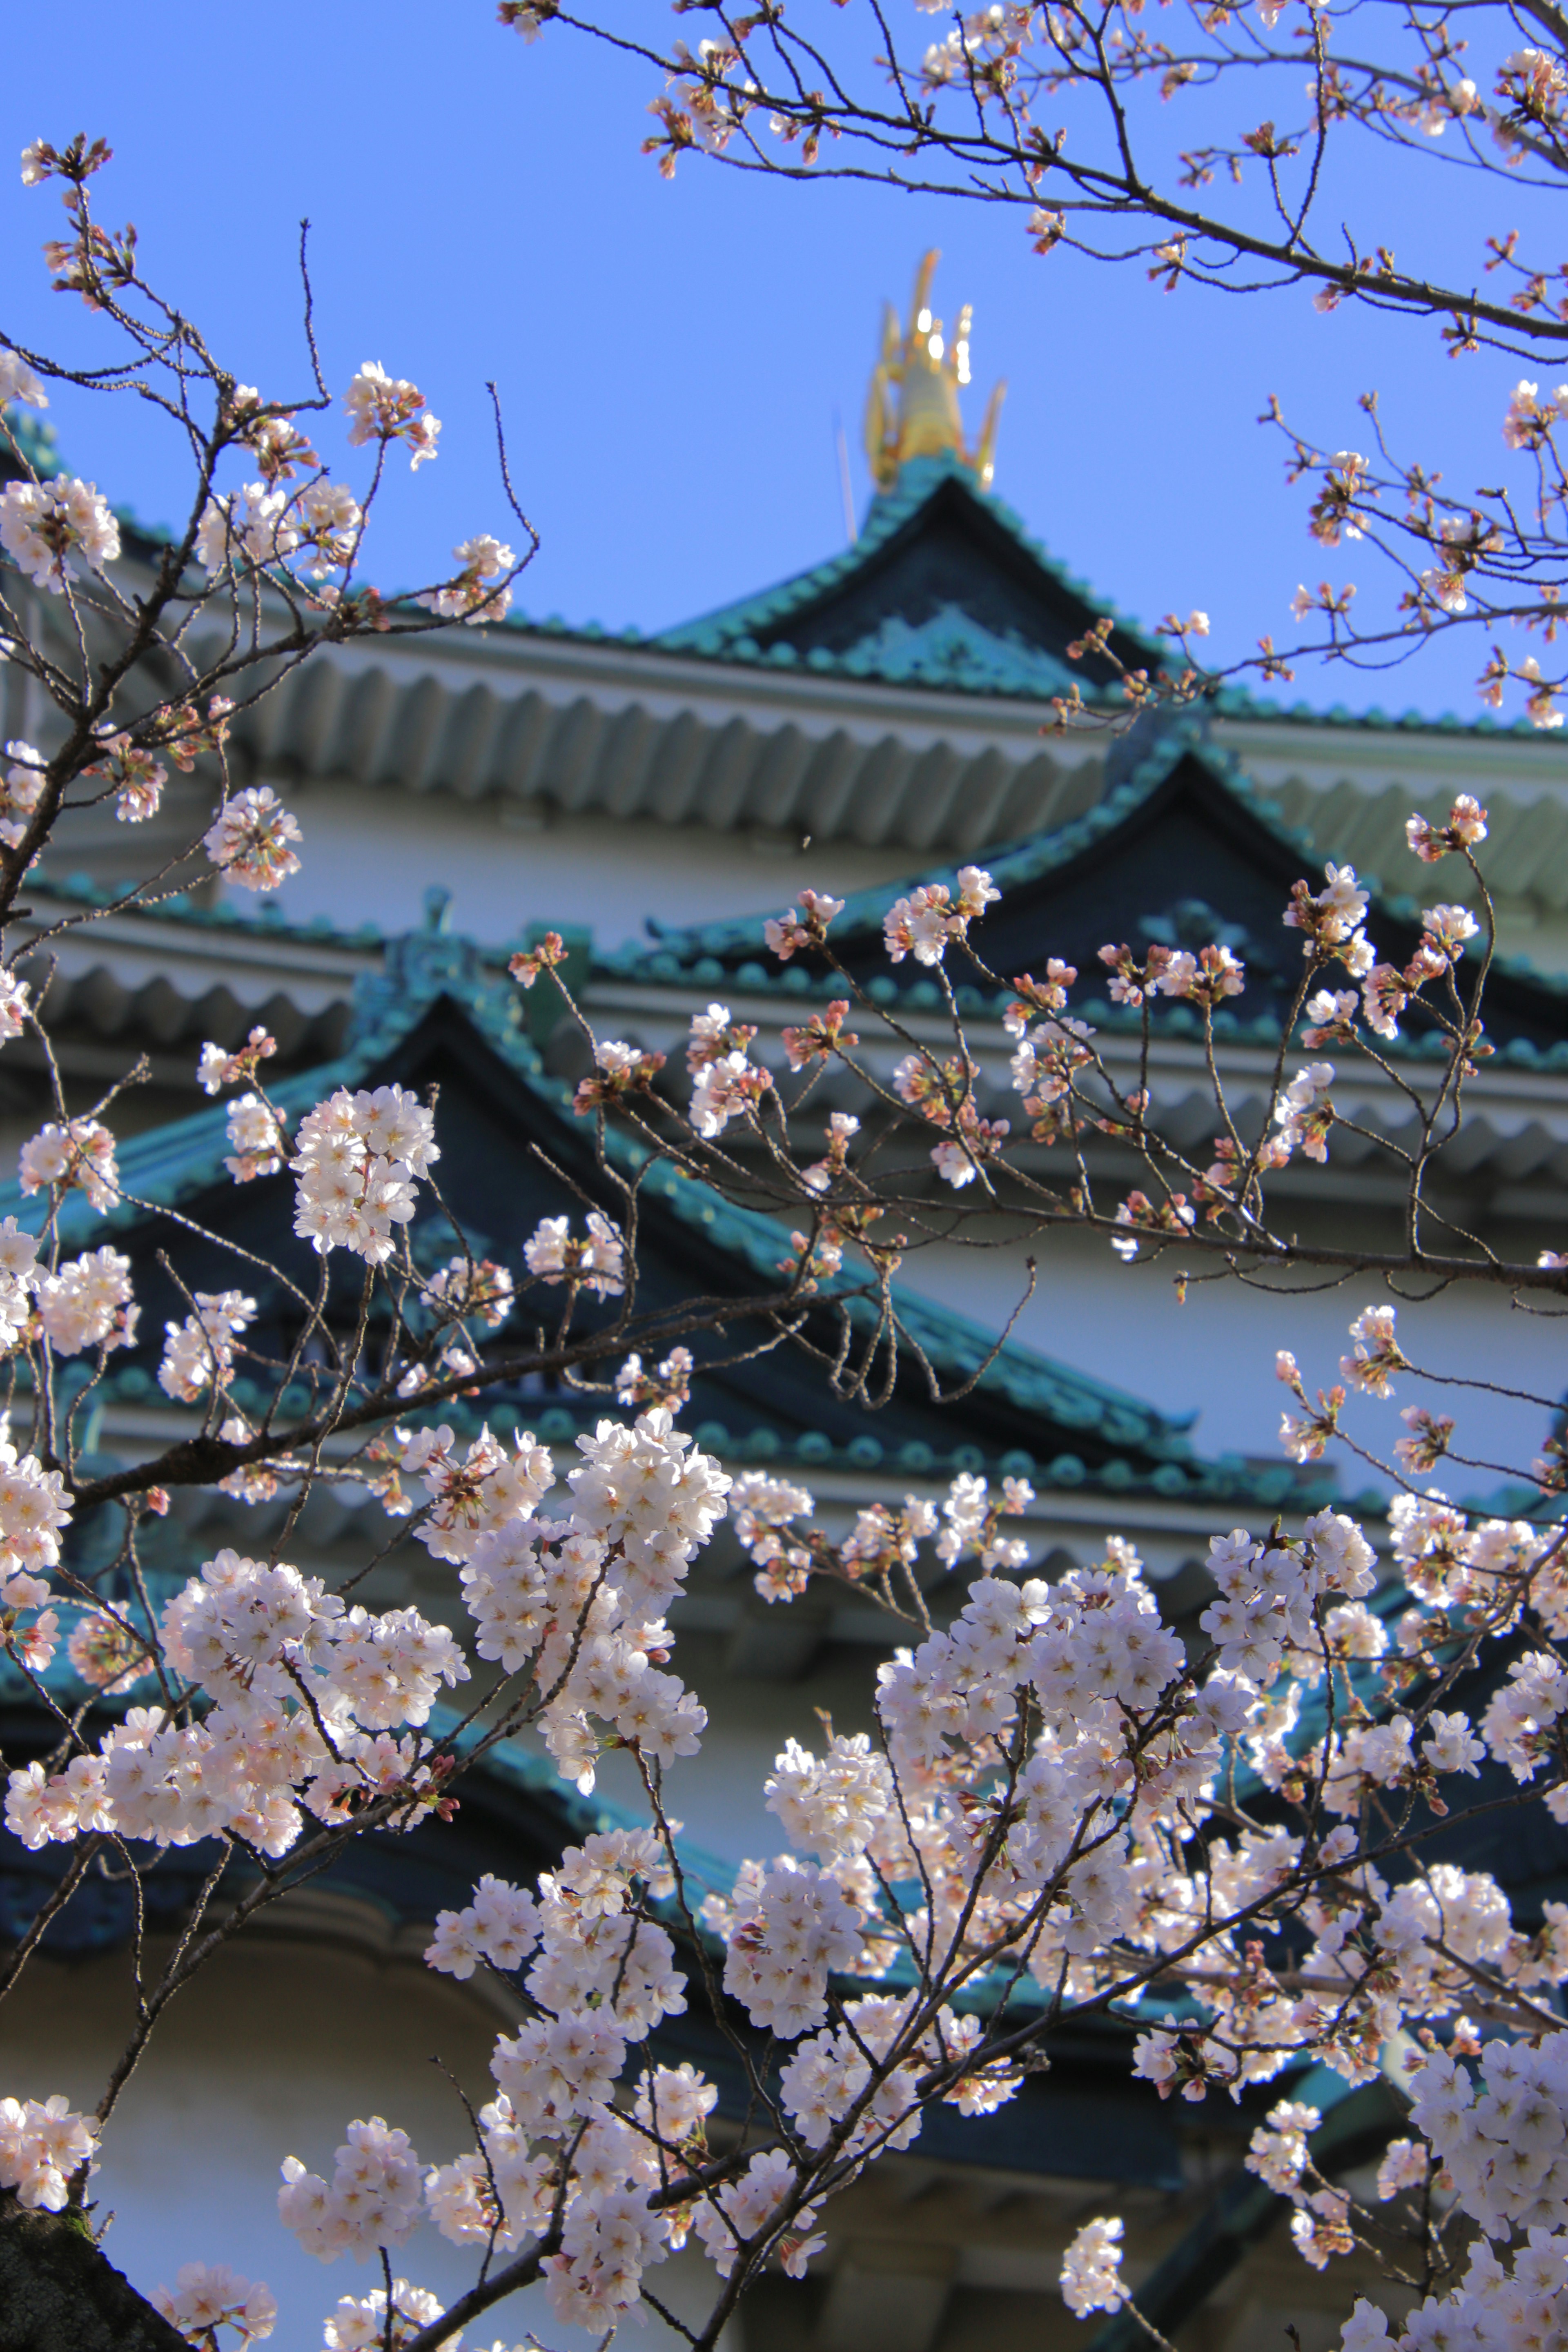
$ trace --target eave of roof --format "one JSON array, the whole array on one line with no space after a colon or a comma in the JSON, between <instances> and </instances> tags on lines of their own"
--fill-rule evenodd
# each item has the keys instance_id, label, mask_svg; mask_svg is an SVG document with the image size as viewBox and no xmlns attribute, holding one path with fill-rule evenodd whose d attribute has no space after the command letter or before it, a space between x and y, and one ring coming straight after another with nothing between
<instances>
[{"instance_id":1,"label":"eave of roof","mask_svg":"<svg viewBox=\"0 0 1568 2352\"><path fill-rule=\"evenodd\" d=\"M991 1469L1066 1487L1090 1486L1116 1494L1153 1493L1168 1499L1310 1508L1331 1498L1334 1481L1304 1479L1288 1465L1258 1471L1233 1456L1211 1460L1194 1454L1186 1433L1195 1416L1168 1416L1131 1395L1010 1341L997 1349L995 1334L955 1311L896 1285L897 1313L937 1374L991 1393L1056 1431L1079 1431L1117 1452L1093 1470L1068 1451L1042 1462L1016 1448L995 1460L970 1440L944 1452L918 1440L891 1450L868 1431L839 1446L819 1431L789 1441L799 1460L865 1472L886 1464L917 1475ZM356 988L356 1020L348 1050L336 1060L283 1081L271 1093L280 1110L296 1118L336 1088L363 1085L441 997L449 998L554 1118L572 1117L572 1088L546 1076L519 1024L517 991L486 975L470 943L432 929L392 943L385 972L363 975ZM183 1119L125 1139L118 1155L123 1198L100 1219L79 1192L68 1195L57 1221L63 1247L80 1249L224 1181L228 1145L226 1106L216 1103ZM781 1227L665 1165L645 1179L659 1206L764 1282L778 1279ZM94 1392L107 1403L151 1394L151 1378L140 1366L112 1367ZM624 1172L640 1175L648 1166L647 1147L607 1128L605 1149ZM14 1215L26 1226L40 1223L43 1204L14 1182L0 1188L0 1216ZM583 1418L553 1404L535 1419L545 1442L571 1440ZM874 1300L844 1297L854 1328L869 1338L879 1312ZM731 1433L706 1423L696 1433L715 1451L730 1449ZM760 1460L771 1459L782 1441L761 1444L753 1429L743 1449ZM824 1296L850 1291L850 1278L823 1284ZM516 1407L500 1409L509 1428Z\"/></svg>"},{"instance_id":2,"label":"eave of roof","mask_svg":"<svg viewBox=\"0 0 1568 2352\"><path fill-rule=\"evenodd\" d=\"M1525 717L1500 720L1484 714L1465 718L1450 710L1432 715L1412 708L1391 713L1376 704L1357 711L1342 703L1318 707L1300 699L1288 704L1236 686L1218 688L1211 701L1217 719L1285 725L1295 728L1351 732L1454 735L1537 740L1539 732Z\"/></svg>"},{"instance_id":3,"label":"eave of roof","mask_svg":"<svg viewBox=\"0 0 1568 2352\"><path fill-rule=\"evenodd\" d=\"M1211 743L1198 722L1178 718L1168 722L1149 750L1094 807L1059 827L1033 835L990 856L989 871L1003 894L1065 869L1110 837L1152 798L1183 760L1192 758L1278 845L1313 863L1321 850L1307 833L1287 824L1231 754ZM595 967L617 978L715 985L724 981L798 997L821 992L823 980L802 969L763 962L760 921L751 917L657 933L655 948L598 955ZM851 893L835 924L833 940L842 953L858 936L879 933L885 910L898 896L920 884L939 882L956 888L957 862L948 861L896 882ZM867 985L872 1000L937 1009L946 1001L937 984L912 972L908 978L881 973ZM1498 954L1492 968L1555 1001L1568 1021L1568 980L1541 971L1525 958ZM1225 1006L1215 1016L1215 1036L1236 1043L1277 1044L1279 1023L1269 1013L1255 1019ZM1543 1049L1521 1037L1500 1049L1510 1061L1523 1068L1568 1069L1567 1037ZM1373 896L1368 919L1418 924L1420 906L1409 894L1383 892L1375 877L1362 877ZM1105 999L1087 999L1074 1009L1110 1031L1140 1029L1142 1013ZM960 1010L974 1016L999 1015L1011 996L961 984L956 991ZM1440 1059L1447 1049L1442 1037L1404 1034L1387 1048L1394 1054ZM1164 1013L1162 1026L1172 1035L1202 1035L1202 1023L1191 1008L1176 1005ZM749 947L759 952L736 967L731 960Z\"/></svg>"},{"instance_id":4,"label":"eave of roof","mask_svg":"<svg viewBox=\"0 0 1568 2352\"><path fill-rule=\"evenodd\" d=\"M761 918L750 917L658 934L650 948L592 949L593 982L660 991L724 988L777 1001L782 1017L794 1017L805 1003L829 995L835 984L798 965L763 961ZM1303 830L1288 824L1227 752L1199 742L1180 725L1095 807L1068 824L1036 835L993 857L991 871L1005 890L1066 867L1135 813L1186 751L1195 751L1214 776L1279 844L1311 863L1320 848ZM205 908L176 895L150 908L120 905L121 894L75 873L61 882L40 881L39 896L71 905L114 909L115 919L153 930L162 926L329 952L341 967L347 962L363 971L389 946L389 936L369 923L342 932L325 915L290 925L277 906L266 903L253 916L226 903ZM860 929L878 931L886 905L918 881L952 880L957 868L952 861L850 897L835 935L847 942ZM872 1000L936 1013L946 1003L938 983L923 976L898 977L889 972L872 976L866 988ZM1279 1025L1272 1013L1250 1014L1226 1005L1215 1014L1215 1035L1224 1045L1268 1048L1279 1044ZM1518 1036L1500 1045L1497 1061L1521 1074L1568 1072L1568 1038L1545 1046ZM1499 953L1493 969L1568 1010L1568 979L1543 972L1526 957ZM1108 1034L1138 1034L1139 1010L1092 996L1080 1000L1077 1011ZM1012 994L963 982L955 990L960 1011L971 1020L999 1020ZM1392 1058L1436 1059L1445 1048L1435 1034L1403 1034L1384 1048ZM1201 1037L1201 1023L1191 1008L1176 1003L1162 1009L1162 1031L1174 1041ZM1375 913L1408 924L1418 918L1418 903L1407 895L1381 893L1373 877L1366 877L1373 890ZM510 950L486 946L471 950L479 961L498 971Z\"/></svg>"},{"instance_id":5,"label":"eave of roof","mask_svg":"<svg viewBox=\"0 0 1568 2352\"><path fill-rule=\"evenodd\" d=\"M858 537L847 550L778 584L658 634L652 642L665 648L727 661L792 668L801 658L788 644L763 647L759 637L802 615L867 570L950 482L956 482L979 509L994 522L1048 583L1111 622L1144 661L1159 667L1168 658L1168 647L1070 572L1029 534L1021 517L994 496L979 490L970 471L950 455L905 463L893 488L874 497ZM1040 658L994 635L989 676L973 680L973 690L1044 698L1070 686L1073 674L1058 663L1049 663L1050 683L1044 683ZM966 691L963 677L923 677L915 649L900 667L889 670L859 647L841 656L818 647L805 656L805 667L857 677L886 676L899 682Z\"/></svg>"}]
</instances>

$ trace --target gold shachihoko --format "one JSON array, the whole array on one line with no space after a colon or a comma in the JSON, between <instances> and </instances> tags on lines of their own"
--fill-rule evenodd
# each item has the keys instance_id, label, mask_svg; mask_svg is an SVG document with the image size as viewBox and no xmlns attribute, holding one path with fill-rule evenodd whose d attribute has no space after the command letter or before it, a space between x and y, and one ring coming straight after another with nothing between
<instances>
[{"instance_id":1,"label":"gold shachihoko","mask_svg":"<svg viewBox=\"0 0 1568 2352\"><path fill-rule=\"evenodd\" d=\"M891 489L904 461L950 453L974 473L982 488L988 488L993 476L996 427L1006 384L999 382L991 394L979 439L972 449L966 445L958 391L970 381L969 351L971 308L964 306L951 346L944 340L942 320L933 318L930 306L931 287L940 255L934 248L924 256L918 273L907 331L901 332L893 305L885 305L881 355L872 378L866 416L866 446L878 488Z\"/></svg>"}]
</instances>

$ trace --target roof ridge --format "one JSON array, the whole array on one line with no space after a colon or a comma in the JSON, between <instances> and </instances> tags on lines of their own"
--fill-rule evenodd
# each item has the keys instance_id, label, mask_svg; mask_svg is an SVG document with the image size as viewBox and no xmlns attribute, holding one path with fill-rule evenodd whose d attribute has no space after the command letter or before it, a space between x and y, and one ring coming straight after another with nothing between
<instances>
[{"instance_id":1,"label":"roof ridge","mask_svg":"<svg viewBox=\"0 0 1568 2352\"><path fill-rule=\"evenodd\" d=\"M894 487L873 497L859 535L847 549L779 582L651 635L646 642L658 649L788 666L799 659L793 648L774 646L763 653L753 633L793 616L864 568L895 535L950 484L955 484L1048 578L1136 641L1150 659L1163 659L1163 640L1110 600L1100 594L1030 534L1021 517L993 493L980 490L968 468L949 452L907 461ZM845 669L845 656L806 656L812 667ZM998 691L994 687L959 690Z\"/></svg>"},{"instance_id":2,"label":"roof ridge","mask_svg":"<svg viewBox=\"0 0 1568 2352\"><path fill-rule=\"evenodd\" d=\"M1191 758L1277 843L1314 863L1322 863L1321 847L1281 814L1228 747L1213 742L1205 718L1182 712L1162 721L1142 756L1131 760L1094 806L1060 824L981 853L996 885L1004 890L1037 878L1073 861L1153 795L1183 759ZM622 950L598 961L624 976L645 956L704 956L761 942L761 919L745 917L668 929L653 925L654 949L645 951ZM952 888L962 866L979 862L977 858L954 858L847 894L836 922L840 939L860 925L879 924L884 908L916 886L944 882ZM1527 957L1498 954L1496 971L1568 997L1568 977L1542 972ZM1363 877L1374 906L1394 921L1418 919L1419 907L1410 893L1386 890L1378 877Z\"/></svg>"},{"instance_id":3,"label":"roof ridge","mask_svg":"<svg viewBox=\"0 0 1568 2352\"><path fill-rule=\"evenodd\" d=\"M1186 1433L1196 1415L1177 1416L1012 1339L1003 1341L967 1315L896 1284L897 1312L933 1369L990 1391L1067 1431L1080 1430L1111 1447L1140 1452L1156 1466L1142 1473L1120 1451L1097 1473L1065 1454L1051 1484L1105 1483L1115 1492L1146 1487L1188 1500L1226 1497L1274 1508L1309 1500L1290 1466L1255 1475L1233 1456L1195 1456ZM273 1097L286 1109L304 1108L336 1087L359 1083L445 996L533 1093L559 1115L570 1112L573 1088L547 1076L521 1028L499 1016L500 989L482 984L465 996L447 973L398 993L385 986L367 1001L365 1024L349 1052L279 1084ZM58 1221L62 1244L74 1250L122 1230L148 1213L166 1209L216 1181L227 1157L226 1104L213 1105L127 1140L120 1155L124 1197L100 1219L77 1192L68 1196ZM683 1178L668 1166L648 1183L663 1206L756 1274L777 1275L784 1232L773 1218L738 1206L698 1179ZM880 1313L874 1301L850 1297L851 1278L842 1274L820 1286L825 1299L837 1295L856 1328L868 1330ZM652 1155L647 1147L606 1126L606 1151L629 1177L641 1177ZM0 1212L27 1224L36 1206L15 1181L0 1189Z\"/></svg>"}]
</instances>

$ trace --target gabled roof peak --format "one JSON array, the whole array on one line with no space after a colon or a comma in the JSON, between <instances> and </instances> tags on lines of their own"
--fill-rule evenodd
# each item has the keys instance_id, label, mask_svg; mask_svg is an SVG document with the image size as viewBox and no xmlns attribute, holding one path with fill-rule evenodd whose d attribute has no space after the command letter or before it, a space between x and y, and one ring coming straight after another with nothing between
<instances>
[{"instance_id":1,"label":"gabled roof peak","mask_svg":"<svg viewBox=\"0 0 1568 2352\"><path fill-rule=\"evenodd\" d=\"M344 1048L352 1055L373 1051L405 1033L413 1019L444 995L466 1009L493 1043L504 1039L536 1073L539 1060L524 1037L521 995L516 984L496 974L492 950L488 969L477 943L450 929L450 889L434 885L424 893L425 920L419 928L385 939L381 968L362 971L354 981L351 1023Z\"/></svg>"},{"instance_id":2,"label":"gabled roof peak","mask_svg":"<svg viewBox=\"0 0 1568 2352\"><path fill-rule=\"evenodd\" d=\"M1121 660L1142 667L1162 663L1164 649L1047 553L1010 509L978 488L967 459L951 449L904 459L891 486L873 498L858 538L844 551L784 582L652 639L660 649L736 662L808 667L855 677L1046 699L1077 683L1092 696L1112 684L1113 666L1092 656L1071 665L1067 649L1102 618L1112 619L1114 648Z\"/></svg>"},{"instance_id":3,"label":"gabled roof peak","mask_svg":"<svg viewBox=\"0 0 1568 2352\"><path fill-rule=\"evenodd\" d=\"M991 1330L897 1284L899 1322L915 1343L895 1400L875 1416L832 1394L810 1368L760 1347L700 1367L690 1415L699 1444L729 1458L899 1476L945 1476L963 1471L1028 1477L1043 1487L1089 1487L1164 1502L1296 1507L1329 1498L1332 1481L1301 1478L1288 1465L1258 1475L1236 1457L1204 1458L1187 1434L1192 1422ZM545 1074L515 1020L519 991L484 976L468 943L441 929L439 905L430 923L398 944L404 987L362 1000L362 1024L338 1059L282 1079L270 1097L290 1124L336 1088L439 1080L446 1198L465 1229L502 1257L521 1261L522 1239L538 1216L563 1204L562 1183L615 1211L588 1133L573 1117L572 1088ZM194 1214L217 1273L229 1216L242 1216L253 1265L258 1236L264 1257L289 1264L289 1178L274 1175L237 1195L227 1175L226 1104L220 1101L164 1127L125 1139L118 1154L123 1197L101 1218L75 1192L59 1211L58 1232L68 1251L110 1240L142 1268L149 1337L164 1307L154 1268L163 1212ZM643 1296L656 1307L703 1287L748 1295L779 1282L784 1227L668 1165L651 1165L647 1147L609 1127L603 1140L612 1176L638 1183L643 1208ZM845 1276L824 1281L822 1311L872 1339L881 1309ZM117 1361L96 1391L106 1403L158 1402L146 1350ZM598 1402L563 1392L533 1419L546 1442L569 1442ZM0 1209L31 1229L40 1203L0 1185ZM925 1385L929 1372L974 1392L935 1406ZM523 1409L517 1396L500 1396L493 1412L503 1427ZM455 1423L468 1410L456 1402L440 1409ZM304 1410L302 1390L286 1399L285 1411Z\"/></svg>"}]
</instances>

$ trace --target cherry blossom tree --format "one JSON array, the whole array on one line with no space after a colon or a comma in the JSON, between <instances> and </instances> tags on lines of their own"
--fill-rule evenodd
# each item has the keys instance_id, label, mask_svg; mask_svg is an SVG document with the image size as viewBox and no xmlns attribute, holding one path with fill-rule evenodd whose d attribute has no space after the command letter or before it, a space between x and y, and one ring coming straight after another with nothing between
<instances>
[{"instance_id":1,"label":"cherry blossom tree","mask_svg":"<svg viewBox=\"0 0 1568 2352\"><path fill-rule=\"evenodd\" d=\"M1365 450L1326 450L1271 397L1268 414L1287 442L1289 477L1311 484L1310 535L1320 548L1376 556L1373 610L1355 603L1360 581L1303 583L1293 609L1310 632L1289 648L1263 635L1255 656L1227 670L1205 668L1194 646L1205 617L1166 616L1173 651L1167 670L1127 676L1135 701L1195 698L1237 673L1288 680L1293 660L1315 655L1380 671L1458 628L1488 638L1477 688L1489 709L1520 708L1543 729L1563 724L1565 671L1555 652L1568 583L1563 434L1568 386L1548 381L1568 346L1568 297L1552 208L1568 172L1568 24L1552 5L1264 0L1005 0L975 11L941 0L672 1L672 16L701 26L696 45L612 6L574 6L569 0L500 0L500 21L529 39L589 37L647 64L654 123L645 149L667 175L690 157L777 178L870 182L993 209L1002 234L1027 239L1047 270L1058 248L1142 273L1170 292L1187 285L1258 300L1301 289L1321 312L1357 303L1431 331L1434 359L1499 350L1527 365L1499 422L1511 463L1466 489L1424 418L1385 424L1374 392L1363 395Z\"/></svg>"},{"instance_id":2,"label":"cherry blossom tree","mask_svg":"<svg viewBox=\"0 0 1568 2352\"><path fill-rule=\"evenodd\" d=\"M1396 2043L1409 2125L1384 2154L1375 2213L1313 2163L1314 2109L1285 2095L1252 2145L1308 2262L1368 2247L1424 2303L1400 2344L1549 2342L1568 2263L1568 1906L1521 1932L1495 1879L1427 1856L1437 1825L1489 1759L1557 1821L1568 1816L1568 1591L1557 1446L1518 1466L1531 1509L1477 1526L1425 1481L1439 1459L1459 1462L1467 1370L1415 1362L1389 1296L1398 1277L1499 1286L1538 1313L1560 1312L1568 1257L1511 1264L1432 1208L1431 1170L1461 1131L1483 1062L1493 939L1482 808L1465 796L1409 833L1424 862L1460 861L1479 910L1436 902L1396 961L1368 932L1372 902L1347 866L1300 882L1279 913L1303 951L1261 1118L1232 1118L1215 1013L1247 983L1230 949L1102 949L1106 985L1138 1021L1127 1051L1072 1012L1075 970L1008 976L1007 1077L1033 1127L1015 1139L950 974L978 974L996 884L976 866L886 910L883 952L934 977L952 1035L935 1047L840 957L826 890L767 923L766 946L844 989L769 1050L720 1003L691 1019L685 1077L594 1024L568 990L558 935L514 959L519 987L559 990L592 1061L575 1096L614 1209L566 1196L510 1266L485 1259L442 1202L437 1110L400 1086L335 1091L298 1116L267 1083L269 1035L202 1052L201 1084L227 1094L233 1183L289 1174L295 1229L321 1260L317 1291L167 1214L173 1273L195 1238L232 1252L236 1280L167 1323L157 1380L189 1421L176 1443L107 1471L86 1457L82 1403L137 1332L131 1261L110 1245L68 1255L64 1211L127 1202L109 1096L85 1114L64 1098L19 1157L37 1226L0 1226L0 1340L14 1381L0 1462L0 1636L51 1726L48 1753L7 1768L6 1824L59 1864L52 1893L0 1970L2 1998L108 1862L140 1880L173 1848L200 1848L205 1875L166 1957L133 1975L134 2023L93 2112L0 2096L0 2299L37 2344L216 2347L271 2333L273 2298L200 2250L149 2302L99 2247L92 2168L136 2066L191 1978L282 1895L358 1839L447 1820L474 1766L525 1729L580 1790L612 1749L635 1765L644 1819L584 1838L531 1887L486 1879L433 1926L431 1969L502 1982L515 2009L465 2154L429 2167L394 2119L347 2116L330 2179L281 2148L278 2214L311 2253L374 2265L323 2317L328 2351L430 2352L542 2283L558 2319L607 2335L641 2305L660 2314L659 2264L691 2242L713 2273L703 2352L763 2270L808 2271L833 2198L944 2105L982 2116L1015 2098L1066 2021L1119 2019L1151 2097L1230 2093L1321 2063L1360 2084ZM213 781L213 813L187 850L246 889L273 888L310 846L268 790L232 791L224 756L234 711L325 644L497 618L520 565L494 538L464 541L450 578L393 604L359 583L365 521L391 462L429 458L438 430L415 387L367 365L346 394L369 484L331 481L304 436L322 382L297 404L246 391L142 278L132 238L99 228L88 195L107 150L31 146L24 176L63 184L68 226L52 267L125 346L100 373L3 346L13 478L0 492L5 650L50 706L51 748L9 745L0 897L5 1034L47 1040L47 928L18 934L26 871L84 797L143 822L175 763ZM899 1265L980 1216L1009 1219L1022 1248L1068 1226L1130 1261L1245 1282L1310 1268L1374 1289L1327 1391L1282 1355L1286 1444L1301 1458L1363 1443L1354 1402L1421 1380L1453 1386L1453 1417L1415 1403L1387 1475L1397 1616L1367 1532L1344 1512L1214 1532L1199 1643L1176 1638L1126 1539L1053 1583L1008 1527L1033 1500L1026 1483L959 1477L942 1500L867 1505L845 1536L804 1487L753 1472L734 1479L679 1427L693 1375L757 1323L872 1409L898 1350L921 1358L892 1284ZM879 1671L871 1730L788 1741L763 1790L784 1845L700 1897L674 1822L707 1717L671 1666L670 1606L727 1515L775 1605L826 1579L878 1601L905 1642ZM39 471L16 415L58 380L154 402L190 445L195 491L181 534L139 552L93 485ZM1275 1209L1274 1180L1327 1159L1348 1114L1329 1050L1374 1076L1410 1114L1400 1136L1368 1129L1405 1187L1401 1247L1302 1246ZM672 1170L777 1223L776 1275L752 1296L639 1306L639 1208L649 1175ZM410 1607L374 1611L284 1557L304 1501L333 1479L368 1486L399 1531L450 1568L457 1633ZM222 1549L156 1608L138 1563L138 1532L175 1487L205 1486L258 1510L258 1558ZM545 1370L605 1402L564 1462L528 1431L459 1445L440 1408ZM1219 1134L1196 1158L1153 1115L1163 1020L1199 1015ZM649 2051L660 2021L700 2003L724 2038L749 2091L745 2121L720 2117L714 2083ZM1114 2215L1079 2233L1061 2285L1079 2314L1129 2304ZM429 2228L472 2254L473 2284L445 2305L409 2277ZM254 1345L259 1277L291 1298L287 1360ZM813 1088L836 1066L867 1105L810 1138ZM432 1273L408 1244L417 1206L448 1218L451 1251ZM111 1574L77 1559L71 1529L117 1513ZM100 1706L66 1707L48 1676L60 1645ZM329 1277L350 1272L359 1301L347 1335L327 1312ZM1393 2340L1367 2302L1345 2325L1354 2352ZM436 1727L439 1694L473 1683L457 1733ZM1487 1660L1507 1664L1484 1706L1471 1701ZM1053 1186L1024 1141L1069 1163ZM155 901L167 865L119 900Z\"/></svg>"}]
</instances>

